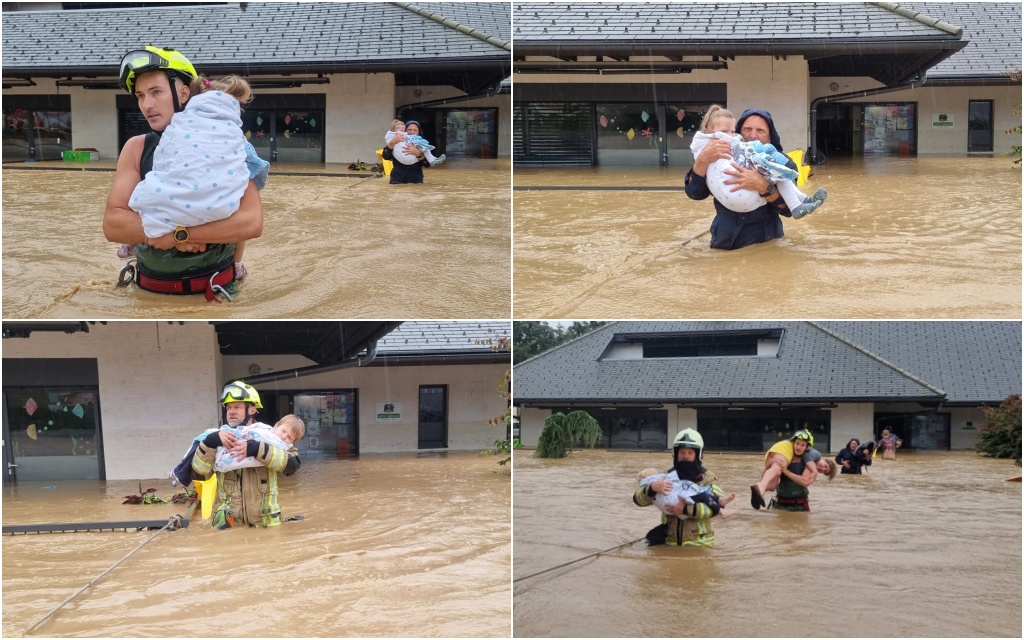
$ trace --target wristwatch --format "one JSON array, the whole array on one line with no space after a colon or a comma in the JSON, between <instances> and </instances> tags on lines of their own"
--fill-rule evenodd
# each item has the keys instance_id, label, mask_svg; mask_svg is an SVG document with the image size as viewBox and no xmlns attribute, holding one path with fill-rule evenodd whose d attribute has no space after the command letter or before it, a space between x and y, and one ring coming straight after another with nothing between
<instances>
[{"instance_id":1,"label":"wristwatch","mask_svg":"<svg viewBox=\"0 0 1024 640\"><path fill-rule=\"evenodd\" d=\"M178 226L174 231L174 238L177 243L181 244L189 241L190 234L187 228L183 226Z\"/></svg>"},{"instance_id":2,"label":"wristwatch","mask_svg":"<svg viewBox=\"0 0 1024 640\"><path fill-rule=\"evenodd\" d=\"M766 192L758 194L763 198L765 198L774 194L778 191L775 183L770 183L766 191Z\"/></svg>"}]
</instances>

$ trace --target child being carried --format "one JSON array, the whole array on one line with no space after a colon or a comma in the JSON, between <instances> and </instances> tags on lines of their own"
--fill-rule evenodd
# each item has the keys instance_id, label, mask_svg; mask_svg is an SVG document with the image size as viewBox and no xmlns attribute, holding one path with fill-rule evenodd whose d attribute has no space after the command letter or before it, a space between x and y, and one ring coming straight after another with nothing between
<instances>
[{"instance_id":1,"label":"child being carried","mask_svg":"<svg viewBox=\"0 0 1024 640\"><path fill-rule=\"evenodd\" d=\"M796 220L817 209L826 200L827 192L821 187L811 196L805 196L794 183L800 174L786 165L789 159L771 144L764 144L756 140L748 142L735 133L736 120L731 112L717 105L712 105L705 115L698 132L694 134L691 150L695 159L711 139L727 141L731 147L732 161L742 166L754 168L777 187L778 191ZM706 176L708 188L716 199L730 210L739 213L749 212L765 205L767 201L756 192L746 188L731 192L731 186L723 183L732 178L723 172L731 166L730 160L718 159L708 165Z\"/></svg>"},{"instance_id":2,"label":"child being carried","mask_svg":"<svg viewBox=\"0 0 1024 640\"><path fill-rule=\"evenodd\" d=\"M418 135L406 133L406 125L402 120L394 119L390 129L385 135L385 145L389 145L392 140L400 133L403 137L404 143L414 146L421 151L431 166L435 166L442 163L446 160L446 155L442 154L436 158L431 152L435 147L425 139ZM396 145L391 149L395 159L405 165L413 165L420 161L418 157L404 152L401 143Z\"/></svg>"},{"instance_id":3,"label":"child being carried","mask_svg":"<svg viewBox=\"0 0 1024 640\"><path fill-rule=\"evenodd\" d=\"M699 485L695 480L680 479L675 469L670 470L667 474L658 472L655 468L647 468L638 473L638 486L648 485L660 479L666 479L672 483L672 490L667 494L655 494L654 503L662 513L671 513L666 510L667 506L682 502L688 504L701 503L707 505L711 510L713 515L717 515L723 518L727 518L738 513L726 506L735 499L735 494L730 494L721 498L714 496L711 487Z\"/></svg>"}]
</instances>

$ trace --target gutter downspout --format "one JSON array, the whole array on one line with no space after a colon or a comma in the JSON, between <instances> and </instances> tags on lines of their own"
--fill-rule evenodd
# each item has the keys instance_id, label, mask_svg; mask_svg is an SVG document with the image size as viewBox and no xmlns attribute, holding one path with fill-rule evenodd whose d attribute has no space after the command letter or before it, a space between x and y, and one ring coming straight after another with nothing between
<instances>
[{"instance_id":1,"label":"gutter downspout","mask_svg":"<svg viewBox=\"0 0 1024 640\"><path fill-rule=\"evenodd\" d=\"M871 96L909 89L915 89L925 84L927 70L920 69L916 78L907 83L892 87L882 87L874 89L863 90L816 98L811 102L810 109L811 132L810 151L809 157L804 160L809 165L825 164L826 159L819 158L818 154L816 137L817 129L817 109L820 104L831 101Z\"/></svg>"},{"instance_id":2,"label":"gutter downspout","mask_svg":"<svg viewBox=\"0 0 1024 640\"><path fill-rule=\"evenodd\" d=\"M254 386L258 384L296 378L321 373L326 373L348 368L366 366L376 358L378 342L375 340L367 347L367 355L354 357L339 363L327 365L315 365L268 373L242 378L243 381Z\"/></svg>"},{"instance_id":3,"label":"gutter downspout","mask_svg":"<svg viewBox=\"0 0 1024 640\"><path fill-rule=\"evenodd\" d=\"M409 3L399 2L393 2L396 6L409 11L436 22L446 27L454 29L460 32L490 44L512 52L512 47L510 43L467 26L461 24L453 20L447 18L436 12L419 8Z\"/></svg>"}]
</instances>

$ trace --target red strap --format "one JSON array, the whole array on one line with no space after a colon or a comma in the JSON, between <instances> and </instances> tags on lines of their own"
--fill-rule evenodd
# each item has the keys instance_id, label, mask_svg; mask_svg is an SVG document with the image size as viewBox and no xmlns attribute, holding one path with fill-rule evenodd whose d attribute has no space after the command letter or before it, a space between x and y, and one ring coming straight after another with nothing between
<instances>
[{"instance_id":1,"label":"red strap","mask_svg":"<svg viewBox=\"0 0 1024 640\"><path fill-rule=\"evenodd\" d=\"M193 294L202 292L208 301L217 300L210 286L211 280L209 276L178 279L158 279L139 272L138 277L138 283L141 288L154 292L170 294ZM224 286L233 281L234 277L233 265L218 273L212 279L213 284Z\"/></svg>"}]
</instances>

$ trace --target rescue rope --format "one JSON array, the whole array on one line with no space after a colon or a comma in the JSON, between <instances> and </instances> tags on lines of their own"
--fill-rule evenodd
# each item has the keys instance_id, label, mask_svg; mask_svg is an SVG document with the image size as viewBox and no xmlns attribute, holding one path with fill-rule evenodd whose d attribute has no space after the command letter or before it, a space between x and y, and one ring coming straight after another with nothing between
<instances>
[{"instance_id":1,"label":"rescue rope","mask_svg":"<svg viewBox=\"0 0 1024 640\"><path fill-rule=\"evenodd\" d=\"M709 229L704 231L699 234L692 237L683 242L681 246L685 246L691 242L700 238L706 235L712 231Z\"/></svg>"},{"instance_id":2,"label":"rescue rope","mask_svg":"<svg viewBox=\"0 0 1024 640\"><path fill-rule=\"evenodd\" d=\"M595 552L583 557L531 574L513 580L514 583L544 574L593 557L614 551L633 544L645 539L646 536L630 541L605 550Z\"/></svg>"},{"instance_id":3,"label":"rescue rope","mask_svg":"<svg viewBox=\"0 0 1024 640\"><path fill-rule=\"evenodd\" d=\"M166 525L155 533L149 538L88 583L36 621L25 631L26 635L34 630L67 604L105 576L155 538L161 533L166 530L174 530L182 526L182 516L176 514L170 517Z\"/></svg>"}]
</instances>

